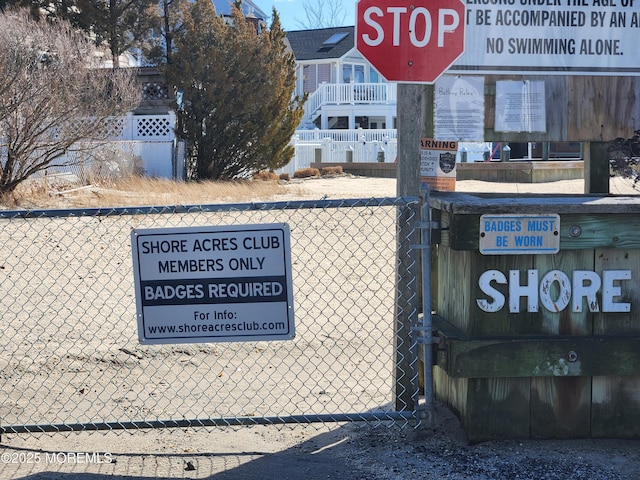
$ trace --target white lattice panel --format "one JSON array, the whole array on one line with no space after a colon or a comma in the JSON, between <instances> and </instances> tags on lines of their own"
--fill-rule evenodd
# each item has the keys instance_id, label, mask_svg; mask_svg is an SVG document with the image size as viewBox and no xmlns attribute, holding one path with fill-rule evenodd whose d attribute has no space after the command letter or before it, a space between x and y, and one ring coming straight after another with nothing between
<instances>
[{"instance_id":1,"label":"white lattice panel","mask_svg":"<svg viewBox=\"0 0 640 480\"><path fill-rule=\"evenodd\" d=\"M169 92L168 88L165 84L157 82L146 82L143 86L143 98L146 100L163 100L169 98Z\"/></svg>"},{"instance_id":2,"label":"white lattice panel","mask_svg":"<svg viewBox=\"0 0 640 480\"><path fill-rule=\"evenodd\" d=\"M126 123L126 117L113 117L104 122L102 129L102 133L108 138L116 139L122 137L123 133Z\"/></svg>"},{"instance_id":3,"label":"white lattice panel","mask_svg":"<svg viewBox=\"0 0 640 480\"><path fill-rule=\"evenodd\" d=\"M56 126L52 128L52 136L59 139L61 135L66 135L66 132L74 132L74 135L78 135L79 132L83 132L82 135L89 135L94 138L118 140L125 136L125 128L127 124L127 117L113 117L102 120L100 124L96 127L97 119L89 117L75 119L66 124Z\"/></svg>"},{"instance_id":4,"label":"white lattice panel","mask_svg":"<svg viewBox=\"0 0 640 480\"><path fill-rule=\"evenodd\" d=\"M149 140L153 139L172 140L174 137L174 123L172 117L169 115L158 115L154 116L134 116L134 133L135 139L142 139Z\"/></svg>"}]
</instances>

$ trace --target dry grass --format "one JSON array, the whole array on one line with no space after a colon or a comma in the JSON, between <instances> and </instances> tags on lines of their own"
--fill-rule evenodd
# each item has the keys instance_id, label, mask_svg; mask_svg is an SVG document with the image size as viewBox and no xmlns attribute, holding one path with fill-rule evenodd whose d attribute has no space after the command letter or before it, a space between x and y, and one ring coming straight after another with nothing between
<instances>
[{"instance_id":1,"label":"dry grass","mask_svg":"<svg viewBox=\"0 0 640 480\"><path fill-rule=\"evenodd\" d=\"M277 180L279 179L278 175L274 172L270 171L260 171L262 172L258 172L253 175L253 179L256 180L270 181Z\"/></svg>"},{"instance_id":2,"label":"dry grass","mask_svg":"<svg viewBox=\"0 0 640 480\"><path fill-rule=\"evenodd\" d=\"M343 167L341 166L333 166L331 167L324 167L320 170L320 174L323 176L328 175L341 175L345 172L343 172Z\"/></svg>"},{"instance_id":3,"label":"dry grass","mask_svg":"<svg viewBox=\"0 0 640 480\"><path fill-rule=\"evenodd\" d=\"M300 169L295 171L294 174L294 178L303 178L320 177L320 171L316 168L303 168L305 169Z\"/></svg>"},{"instance_id":4,"label":"dry grass","mask_svg":"<svg viewBox=\"0 0 640 480\"><path fill-rule=\"evenodd\" d=\"M82 187L69 184L45 185L40 182L30 182L22 184L13 194L0 200L0 207L9 208L55 208L175 205L248 202L257 200L264 201L278 200L281 196L301 193L303 188L298 185L288 185L284 182L272 181L255 181L251 180L228 182L177 182L169 180L138 177L130 177Z\"/></svg>"}]
</instances>

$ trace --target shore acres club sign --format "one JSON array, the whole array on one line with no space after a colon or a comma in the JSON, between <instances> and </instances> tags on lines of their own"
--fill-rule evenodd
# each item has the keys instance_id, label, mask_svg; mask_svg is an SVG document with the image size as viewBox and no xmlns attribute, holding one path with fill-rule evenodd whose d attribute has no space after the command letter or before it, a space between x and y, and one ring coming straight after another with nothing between
<instances>
[{"instance_id":1,"label":"shore acres club sign","mask_svg":"<svg viewBox=\"0 0 640 480\"><path fill-rule=\"evenodd\" d=\"M220 227L198 227L134 230L131 235L133 256L139 341L146 344L224 342L266 340L288 340L294 338L293 304L289 228L287 223Z\"/></svg>"}]
</instances>

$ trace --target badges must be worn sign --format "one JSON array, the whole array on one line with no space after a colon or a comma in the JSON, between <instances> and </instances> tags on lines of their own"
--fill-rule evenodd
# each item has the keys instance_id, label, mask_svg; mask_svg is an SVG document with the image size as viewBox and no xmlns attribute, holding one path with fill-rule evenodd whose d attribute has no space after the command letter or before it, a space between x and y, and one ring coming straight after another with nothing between
<instances>
[{"instance_id":1,"label":"badges must be worn sign","mask_svg":"<svg viewBox=\"0 0 640 480\"><path fill-rule=\"evenodd\" d=\"M479 248L481 253L487 255L494 255L557 254L560 249L560 218L558 214L538 215L482 215L480 221L480 229Z\"/></svg>"}]
</instances>

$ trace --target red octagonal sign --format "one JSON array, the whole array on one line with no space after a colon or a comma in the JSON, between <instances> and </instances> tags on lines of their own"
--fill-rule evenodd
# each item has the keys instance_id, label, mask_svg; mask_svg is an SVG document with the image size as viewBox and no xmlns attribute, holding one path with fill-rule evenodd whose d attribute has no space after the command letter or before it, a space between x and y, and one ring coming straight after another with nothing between
<instances>
[{"instance_id":1,"label":"red octagonal sign","mask_svg":"<svg viewBox=\"0 0 640 480\"><path fill-rule=\"evenodd\" d=\"M464 48L465 7L461 0L358 0L356 9L356 49L389 81L408 83L434 83L437 78L462 55Z\"/></svg>"}]
</instances>

